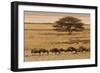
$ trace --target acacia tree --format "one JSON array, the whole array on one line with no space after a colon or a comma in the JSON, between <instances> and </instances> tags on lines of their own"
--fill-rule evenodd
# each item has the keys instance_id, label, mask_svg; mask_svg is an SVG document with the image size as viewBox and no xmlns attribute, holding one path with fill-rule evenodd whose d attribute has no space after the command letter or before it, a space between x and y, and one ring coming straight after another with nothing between
<instances>
[{"instance_id":1,"label":"acacia tree","mask_svg":"<svg viewBox=\"0 0 100 73\"><path fill-rule=\"evenodd\" d=\"M84 30L84 26L83 28L84 23L81 23L83 22L79 19L71 16L66 16L68 17L61 18L60 20L56 21L54 25L52 26L55 27L56 32L57 31L63 31L70 32L67 34L72 34L73 31L80 31Z\"/></svg>"}]
</instances>

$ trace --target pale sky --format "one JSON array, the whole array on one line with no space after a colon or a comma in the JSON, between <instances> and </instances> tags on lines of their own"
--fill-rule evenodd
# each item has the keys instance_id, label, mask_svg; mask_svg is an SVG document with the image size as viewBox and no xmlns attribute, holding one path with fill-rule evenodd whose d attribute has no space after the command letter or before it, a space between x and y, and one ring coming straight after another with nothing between
<instances>
[{"instance_id":1,"label":"pale sky","mask_svg":"<svg viewBox=\"0 0 100 73\"><path fill-rule=\"evenodd\" d=\"M29 11L25 11L24 14L24 18L25 16L24 20L26 20L23 22L37 23L53 23L61 18L68 16L71 16L81 19L83 23L88 24L90 24L90 14L86 14L80 13L81 14L77 13L79 14L75 13L60 13L56 12L58 13L50 12L35 12Z\"/></svg>"}]
</instances>

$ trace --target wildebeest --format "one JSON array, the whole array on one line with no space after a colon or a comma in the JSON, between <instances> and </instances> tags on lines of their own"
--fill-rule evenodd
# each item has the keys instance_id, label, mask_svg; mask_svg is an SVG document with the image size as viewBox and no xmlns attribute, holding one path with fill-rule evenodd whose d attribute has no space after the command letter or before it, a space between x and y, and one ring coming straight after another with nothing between
<instances>
[{"instance_id":1,"label":"wildebeest","mask_svg":"<svg viewBox=\"0 0 100 73\"><path fill-rule=\"evenodd\" d=\"M90 50L90 48L88 48L87 47L86 52L89 52Z\"/></svg>"},{"instance_id":2,"label":"wildebeest","mask_svg":"<svg viewBox=\"0 0 100 73\"><path fill-rule=\"evenodd\" d=\"M43 48L39 49L33 49L32 48L31 53L35 55L36 54L37 54L41 55L42 53L45 54L45 52L48 56L49 52L49 51L45 49L41 49Z\"/></svg>"},{"instance_id":3,"label":"wildebeest","mask_svg":"<svg viewBox=\"0 0 100 73\"><path fill-rule=\"evenodd\" d=\"M77 49L73 47L69 47L64 51L66 52L70 52L76 54L77 53Z\"/></svg>"},{"instance_id":4,"label":"wildebeest","mask_svg":"<svg viewBox=\"0 0 100 73\"><path fill-rule=\"evenodd\" d=\"M49 51L56 54L54 55L58 54L62 53L61 52L58 48L54 48Z\"/></svg>"},{"instance_id":5,"label":"wildebeest","mask_svg":"<svg viewBox=\"0 0 100 73\"><path fill-rule=\"evenodd\" d=\"M39 50L34 48L34 49L31 50L31 54L33 55L38 54L40 54L40 51Z\"/></svg>"},{"instance_id":6,"label":"wildebeest","mask_svg":"<svg viewBox=\"0 0 100 73\"><path fill-rule=\"evenodd\" d=\"M62 52L66 51L62 48L58 49Z\"/></svg>"},{"instance_id":7,"label":"wildebeest","mask_svg":"<svg viewBox=\"0 0 100 73\"><path fill-rule=\"evenodd\" d=\"M45 52L48 56L49 52L49 51L45 49L40 48L42 49L39 50L41 55L41 53L45 54Z\"/></svg>"},{"instance_id":8,"label":"wildebeest","mask_svg":"<svg viewBox=\"0 0 100 73\"><path fill-rule=\"evenodd\" d=\"M78 50L78 52L86 52L90 50L82 46L80 46Z\"/></svg>"},{"instance_id":9,"label":"wildebeest","mask_svg":"<svg viewBox=\"0 0 100 73\"><path fill-rule=\"evenodd\" d=\"M31 54L34 55L45 55L43 54L49 55L50 52L56 54L54 55L58 54L61 54L63 52L68 53L66 52L70 52L74 54L78 54L78 52L89 52L91 50L85 47L81 46L79 48L75 48L71 46L65 49L66 48L52 48L49 50L48 50L44 48L37 48L31 49Z\"/></svg>"}]
</instances>

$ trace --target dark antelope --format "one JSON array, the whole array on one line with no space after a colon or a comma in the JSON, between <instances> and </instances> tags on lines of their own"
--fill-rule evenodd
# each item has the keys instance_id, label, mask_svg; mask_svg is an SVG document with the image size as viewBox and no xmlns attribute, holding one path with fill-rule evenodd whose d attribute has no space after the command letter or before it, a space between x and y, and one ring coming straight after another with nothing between
<instances>
[{"instance_id":1,"label":"dark antelope","mask_svg":"<svg viewBox=\"0 0 100 73\"><path fill-rule=\"evenodd\" d=\"M70 47L66 49L65 52L71 52L75 54L77 53L77 49L73 47Z\"/></svg>"},{"instance_id":2,"label":"dark antelope","mask_svg":"<svg viewBox=\"0 0 100 73\"><path fill-rule=\"evenodd\" d=\"M58 48L54 48L49 51L56 54L60 54L61 52Z\"/></svg>"},{"instance_id":3,"label":"dark antelope","mask_svg":"<svg viewBox=\"0 0 100 73\"><path fill-rule=\"evenodd\" d=\"M40 50L36 49L32 49L31 52L33 54L37 54L41 55L42 53L45 54L45 52L48 56L49 52L49 51L45 49L38 49Z\"/></svg>"},{"instance_id":4,"label":"dark antelope","mask_svg":"<svg viewBox=\"0 0 100 73\"><path fill-rule=\"evenodd\" d=\"M90 50L82 46L80 46L78 50L78 52L88 52Z\"/></svg>"}]
</instances>

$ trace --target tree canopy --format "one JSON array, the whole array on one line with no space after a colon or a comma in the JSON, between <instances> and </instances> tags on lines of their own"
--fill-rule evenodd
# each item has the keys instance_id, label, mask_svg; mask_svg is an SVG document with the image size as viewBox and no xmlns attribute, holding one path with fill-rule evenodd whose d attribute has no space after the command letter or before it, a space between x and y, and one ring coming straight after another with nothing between
<instances>
[{"instance_id":1,"label":"tree canopy","mask_svg":"<svg viewBox=\"0 0 100 73\"><path fill-rule=\"evenodd\" d=\"M60 20L56 21L54 25L55 29L55 30L60 31L65 31L70 33L71 35L71 32L76 31L80 31L84 30L84 26L83 28L84 23L82 23L81 19L76 18L71 16L66 16L68 17L61 18Z\"/></svg>"}]
</instances>

